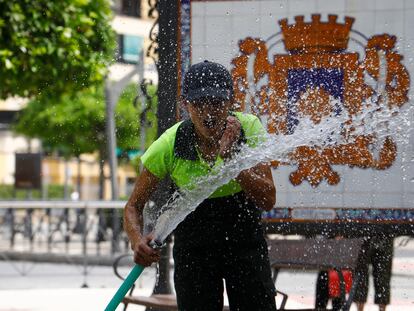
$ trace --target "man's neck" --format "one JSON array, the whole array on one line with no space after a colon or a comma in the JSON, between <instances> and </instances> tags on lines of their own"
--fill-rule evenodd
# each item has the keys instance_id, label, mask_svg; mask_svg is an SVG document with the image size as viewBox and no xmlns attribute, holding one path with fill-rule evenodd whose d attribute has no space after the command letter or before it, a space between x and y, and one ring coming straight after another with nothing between
<instances>
[{"instance_id":1,"label":"man's neck","mask_svg":"<svg viewBox=\"0 0 414 311\"><path fill-rule=\"evenodd\" d=\"M200 135L196 135L196 144L199 151L204 160L208 161L206 162L211 162L215 160L217 156L219 148L219 141L209 137L204 137Z\"/></svg>"}]
</instances>

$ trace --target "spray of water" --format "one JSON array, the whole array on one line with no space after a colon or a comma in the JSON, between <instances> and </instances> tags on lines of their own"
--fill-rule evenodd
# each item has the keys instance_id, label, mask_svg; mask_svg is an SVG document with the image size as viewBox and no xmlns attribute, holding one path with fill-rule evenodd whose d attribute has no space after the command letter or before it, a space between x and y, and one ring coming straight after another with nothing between
<instances>
[{"instance_id":1,"label":"spray of water","mask_svg":"<svg viewBox=\"0 0 414 311\"><path fill-rule=\"evenodd\" d=\"M248 169L260 163L275 160L287 163L294 164L289 156L298 146L314 146L321 150L326 147L336 145L352 143L357 136L364 135L375 136L377 147L387 137L392 136L399 141L408 139L405 134L410 127L411 108L404 111L389 106L386 96L385 85L386 68L384 55L380 55L381 69L381 74L378 82L376 95L364 103L364 107L359 114L350 117L344 110L340 115L333 115L322 120L319 124L315 124L310 118L302 117L293 134L287 135L274 135L268 134L258 138L259 144L254 148L250 148L246 145L230 160L211 171L209 175L200 178L194 182L194 187L190 190L182 189L174 194L167 204L163 207L154 229L154 240L161 244L169 234L201 203L213 193L216 189L237 177L242 170ZM352 125L347 121L352 119Z\"/></svg>"}]
</instances>

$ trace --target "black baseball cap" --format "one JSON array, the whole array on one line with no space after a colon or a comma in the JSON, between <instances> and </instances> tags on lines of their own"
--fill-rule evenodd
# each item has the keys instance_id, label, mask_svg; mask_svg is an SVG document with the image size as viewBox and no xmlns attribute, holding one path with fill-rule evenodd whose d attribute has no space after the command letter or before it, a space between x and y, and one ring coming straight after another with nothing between
<instances>
[{"instance_id":1,"label":"black baseball cap","mask_svg":"<svg viewBox=\"0 0 414 311\"><path fill-rule=\"evenodd\" d=\"M183 85L183 98L191 102L203 98L209 98L221 100L228 100L232 98L233 94L233 81L230 73L223 65L205 60L204 62L198 63L191 66L185 74Z\"/></svg>"}]
</instances>

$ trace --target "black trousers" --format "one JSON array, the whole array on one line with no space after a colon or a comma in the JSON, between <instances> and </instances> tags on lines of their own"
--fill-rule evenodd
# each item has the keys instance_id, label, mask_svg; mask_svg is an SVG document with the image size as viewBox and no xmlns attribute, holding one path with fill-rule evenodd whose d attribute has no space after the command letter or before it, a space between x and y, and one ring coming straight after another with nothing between
<instances>
[{"instance_id":1,"label":"black trousers","mask_svg":"<svg viewBox=\"0 0 414 311\"><path fill-rule=\"evenodd\" d=\"M390 303L390 283L392 271L393 245L393 238L379 236L381 237L376 237L368 238L363 244L362 249L365 257L365 264L358 264L356 271L360 276L360 280L357 285L357 289L353 301L364 303L367 301L367 297L369 284L369 276L368 274L369 264L372 264L372 272L375 292L374 299L374 303L377 304L386 305Z\"/></svg>"},{"instance_id":2,"label":"black trousers","mask_svg":"<svg viewBox=\"0 0 414 311\"><path fill-rule=\"evenodd\" d=\"M180 311L223 311L223 301L224 279L231 311L276 311L275 300L275 290L271 275L266 242L264 240L257 243L234 247L230 246L220 247L213 245L209 248L194 248L190 249L174 248L175 271L174 276L178 307Z\"/></svg>"}]
</instances>

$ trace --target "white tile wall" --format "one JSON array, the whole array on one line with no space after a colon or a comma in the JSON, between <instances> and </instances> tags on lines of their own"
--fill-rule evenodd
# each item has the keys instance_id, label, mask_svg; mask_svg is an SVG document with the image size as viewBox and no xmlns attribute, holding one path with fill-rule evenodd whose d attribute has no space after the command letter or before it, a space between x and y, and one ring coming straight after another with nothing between
<instances>
[{"instance_id":1,"label":"white tile wall","mask_svg":"<svg viewBox=\"0 0 414 311\"><path fill-rule=\"evenodd\" d=\"M404 3L404 8L406 9L410 9L410 8L414 9L414 1L410 0L405 0Z\"/></svg>"},{"instance_id":2,"label":"white tile wall","mask_svg":"<svg viewBox=\"0 0 414 311\"><path fill-rule=\"evenodd\" d=\"M205 16L194 16L191 21L191 24L192 30L196 29L199 31L192 31L191 34L191 41L192 45L206 44L206 37L205 39L206 33L206 29L207 27L205 23Z\"/></svg>"},{"instance_id":3,"label":"white tile wall","mask_svg":"<svg viewBox=\"0 0 414 311\"><path fill-rule=\"evenodd\" d=\"M230 69L230 65L231 61L235 56L236 52L231 53L233 51L227 47L229 46L213 45L208 45L208 47L206 47L206 52L208 59L208 60L222 63L224 65Z\"/></svg>"},{"instance_id":4,"label":"white tile wall","mask_svg":"<svg viewBox=\"0 0 414 311\"><path fill-rule=\"evenodd\" d=\"M412 52L414 48L414 7L413 9L409 9L404 11L404 30L403 34L405 38L407 43L410 43L411 48L410 49ZM411 0L411 1L414 5L414 1Z\"/></svg>"},{"instance_id":5,"label":"white tile wall","mask_svg":"<svg viewBox=\"0 0 414 311\"><path fill-rule=\"evenodd\" d=\"M273 179L278 190L279 191L285 192L288 191L288 190L285 183L282 180L285 176L281 174L281 170L278 168L272 168L271 170Z\"/></svg>"},{"instance_id":6,"label":"white tile wall","mask_svg":"<svg viewBox=\"0 0 414 311\"><path fill-rule=\"evenodd\" d=\"M306 207L341 207L343 204L343 193L327 192L322 192L315 188L313 192L303 192L298 195L294 196L291 200L291 205L297 207L305 206Z\"/></svg>"},{"instance_id":7,"label":"white tile wall","mask_svg":"<svg viewBox=\"0 0 414 311\"><path fill-rule=\"evenodd\" d=\"M232 19L227 17L219 16L213 16L208 18L206 26L206 43L209 45L224 45L229 43L234 37L232 30Z\"/></svg>"},{"instance_id":8,"label":"white tile wall","mask_svg":"<svg viewBox=\"0 0 414 311\"><path fill-rule=\"evenodd\" d=\"M347 167L342 165L331 165L332 169L339 174L340 178L340 179L339 183L335 186L328 186L330 187L326 190L329 191L333 191L333 189L338 192L343 193L345 188L345 183L344 176L346 176Z\"/></svg>"},{"instance_id":9,"label":"white tile wall","mask_svg":"<svg viewBox=\"0 0 414 311\"><path fill-rule=\"evenodd\" d=\"M315 13L317 8L316 4L316 0L289 0L287 4L288 9L288 13L289 12L297 14L295 15L300 14Z\"/></svg>"},{"instance_id":10,"label":"white tile wall","mask_svg":"<svg viewBox=\"0 0 414 311\"><path fill-rule=\"evenodd\" d=\"M400 10L391 10L389 11L377 11L375 15L376 26L375 27L375 33L378 34L385 33L394 34L398 36L399 34L403 34L404 28L404 11Z\"/></svg>"},{"instance_id":11,"label":"white tile wall","mask_svg":"<svg viewBox=\"0 0 414 311\"><path fill-rule=\"evenodd\" d=\"M284 192L277 190L276 193L276 206L279 207L288 207L288 200L289 194L288 192Z\"/></svg>"},{"instance_id":12,"label":"white tile wall","mask_svg":"<svg viewBox=\"0 0 414 311\"><path fill-rule=\"evenodd\" d=\"M377 193L371 197L373 197L373 206L381 208L387 208L391 207L402 206L403 202L403 196L400 194L387 194Z\"/></svg>"},{"instance_id":13,"label":"white tile wall","mask_svg":"<svg viewBox=\"0 0 414 311\"><path fill-rule=\"evenodd\" d=\"M366 11L356 12L348 11L344 14L347 16L353 17L355 19L353 25L352 29L360 32L365 35L365 36L370 37L375 34L375 12L373 11Z\"/></svg>"},{"instance_id":14,"label":"white tile wall","mask_svg":"<svg viewBox=\"0 0 414 311\"><path fill-rule=\"evenodd\" d=\"M345 11L346 3L346 1L342 0L317 0L316 3L316 8L317 12L341 12Z\"/></svg>"},{"instance_id":15,"label":"white tile wall","mask_svg":"<svg viewBox=\"0 0 414 311\"><path fill-rule=\"evenodd\" d=\"M249 15L247 16L234 16L232 20L232 29L234 34L239 38L244 38L250 36L256 37L257 35L261 33L261 22L260 24L261 19L260 15L258 16L253 15Z\"/></svg>"},{"instance_id":16,"label":"white tile wall","mask_svg":"<svg viewBox=\"0 0 414 311\"><path fill-rule=\"evenodd\" d=\"M401 171L400 167L396 167L391 172L390 169L383 171L373 170L372 175L373 176L372 181L372 190L376 192L385 193L398 193L402 188L402 180Z\"/></svg>"},{"instance_id":17,"label":"white tile wall","mask_svg":"<svg viewBox=\"0 0 414 311\"><path fill-rule=\"evenodd\" d=\"M414 193L404 193L403 196L403 206L401 207L410 208L414 208Z\"/></svg>"},{"instance_id":18,"label":"white tile wall","mask_svg":"<svg viewBox=\"0 0 414 311\"><path fill-rule=\"evenodd\" d=\"M212 16L216 15L220 16L229 15L234 15L235 13L233 10L233 6L226 2L206 2L206 15L208 16Z\"/></svg>"},{"instance_id":19,"label":"white tile wall","mask_svg":"<svg viewBox=\"0 0 414 311\"><path fill-rule=\"evenodd\" d=\"M391 0L393 1L387 0L376 0L375 3L375 9L378 10L384 10L388 11L393 10L402 10L404 7L404 0Z\"/></svg>"},{"instance_id":20,"label":"white tile wall","mask_svg":"<svg viewBox=\"0 0 414 311\"><path fill-rule=\"evenodd\" d=\"M316 201L315 207L321 206L322 207L341 207L343 206L344 198L344 194L342 193L330 192L326 192L317 196L315 201ZM322 203L318 203L318 201L320 202ZM330 186L333 187L335 186Z\"/></svg>"},{"instance_id":21,"label":"white tile wall","mask_svg":"<svg viewBox=\"0 0 414 311\"><path fill-rule=\"evenodd\" d=\"M344 206L351 207L359 207L363 208L372 207L372 201L371 194L366 192L354 193L347 192L345 193L344 194Z\"/></svg>"},{"instance_id":22,"label":"white tile wall","mask_svg":"<svg viewBox=\"0 0 414 311\"><path fill-rule=\"evenodd\" d=\"M267 1L261 2L260 9L260 14L263 15L267 15L271 14L273 15L278 14L282 14L286 16L288 8L288 4L287 6L288 1L286 0L281 1L275 0L277 1Z\"/></svg>"},{"instance_id":23,"label":"white tile wall","mask_svg":"<svg viewBox=\"0 0 414 311\"><path fill-rule=\"evenodd\" d=\"M313 206L314 201L313 203L314 198L310 192L304 191L292 191L292 189L298 190L297 189L301 186L292 186L290 193L291 195L289 198L289 206L294 207L302 207Z\"/></svg>"},{"instance_id":24,"label":"white tile wall","mask_svg":"<svg viewBox=\"0 0 414 311\"><path fill-rule=\"evenodd\" d=\"M261 1L233 1L227 4L232 7L232 11L235 16L249 16L253 15L258 16L256 15L260 14L260 9Z\"/></svg>"},{"instance_id":25,"label":"white tile wall","mask_svg":"<svg viewBox=\"0 0 414 311\"><path fill-rule=\"evenodd\" d=\"M405 168L405 170L402 175L402 181L404 192L414 194L414 162L410 162L412 163L407 164ZM414 200L413 203L414 205Z\"/></svg>"},{"instance_id":26,"label":"white tile wall","mask_svg":"<svg viewBox=\"0 0 414 311\"><path fill-rule=\"evenodd\" d=\"M370 10L374 10L375 8L375 4L376 0L345 0L345 7L347 11L357 11L357 12Z\"/></svg>"},{"instance_id":27,"label":"white tile wall","mask_svg":"<svg viewBox=\"0 0 414 311\"><path fill-rule=\"evenodd\" d=\"M207 2L194 2L192 3L191 4L191 15L192 17L199 16L205 16L206 14L206 10Z\"/></svg>"},{"instance_id":28,"label":"white tile wall","mask_svg":"<svg viewBox=\"0 0 414 311\"><path fill-rule=\"evenodd\" d=\"M193 45L192 48L192 63L196 63L204 60L207 58L205 45Z\"/></svg>"},{"instance_id":29,"label":"white tile wall","mask_svg":"<svg viewBox=\"0 0 414 311\"><path fill-rule=\"evenodd\" d=\"M351 168L347 168L345 173L342 178L345 184L344 191L352 193L353 192L359 192L363 191L370 192L372 189L372 171L369 169Z\"/></svg>"},{"instance_id":30,"label":"white tile wall","mask_svg":"<svg viewBox=\"0 0 414 311\"><path fill-rule=\"evenodd\" d=\"M401 158L401 165L403 165L408 168L411 167L411 170L414 170L414 140L410 141L408 136L403 139L406 140L406 144L403 145L399 143L397 148L400 150ZM410 135L410 138L414 138L414 128L407 133L407 135ZM412 116L410 124L411 123L413 122L413 118L414 116Z\"/></svg>"},{"instance_id":31,"label":"white tile wall","mask_svg":"<svg viewBox=\"0 0 414 311\"><path fill-rule=\"evenodd\" d=\"M341 179L339 183L335 185L329 185L325 179L320 183L316 189L312 189L314 193L315 192L334 193L343 193L345 185L344 179L343 178L344 174L339 170L336 167L332 169L339 174Z\"/></svg>"},{"instance_id":32,"label":"white tile wall","mask_svg":"<svg viewBox=\"0 0 414 311\"><path fill-rule=\"evenodd\" d=\"M299 192L307 190L303 188L301 189L298 187L293 187L290 182L289 179L289 175L293 170L293 168L285 165L282 165L278 167L276 171L278 175L277 182L286 191Z\"/></svg>"},{"instance_id":33,"label":"white tile wall","mask_svg":"<svg viewBox=\"0 0 414 311\"><path fill-rule=\"evenodd\" d=\"M278 32L282 31L281 30L279 23L279 19L280 20L286 17L286 14L280 13L276 13L278 14L272 14L272 16L268 15L262 15L260 21L260 26L261 32L259 35L260 38L266 39Z\"/></svg>"}]
</instances>

